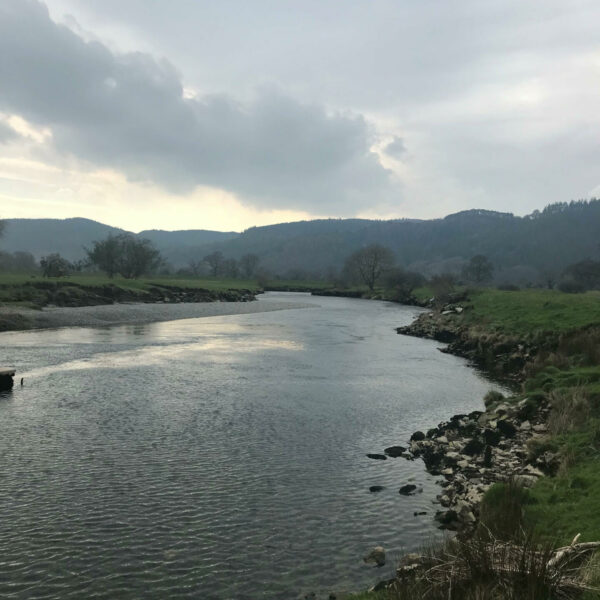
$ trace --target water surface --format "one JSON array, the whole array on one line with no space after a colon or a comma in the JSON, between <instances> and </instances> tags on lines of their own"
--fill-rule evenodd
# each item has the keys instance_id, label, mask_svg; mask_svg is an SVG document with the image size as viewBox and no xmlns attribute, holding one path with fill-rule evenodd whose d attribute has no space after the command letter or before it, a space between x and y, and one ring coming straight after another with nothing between
<instances>
[{"instance_id":1,"label":"water surface","mask_svg":"<svg viewBox=\"0 0 600 600\"><path fill-rule=\"evenodd\" d=\"M362 589L393 573L393 555L416 548L437 531L432 520L437 486L419 461L369 459L364 455L407 440L413 430L429 428L453 414L482 408L481 397L492 385L458 358L438 352L436 343L397 335L393 327L410 323L419 310L382 302L274 294L264 295L255 306L287 299L309 303L309 308L91 329L76 328L0 334L0 363L16 365L26 384L0 397L0 598L34 599L295 598L308 591ZM384 545L391 558L381 570L363 565L360 558L374 545ZM398 488L409 481L424 490L412 498L399 495ZM376 494L368 492L373 484L387 488Z\"/></svg>"}]
</instances>

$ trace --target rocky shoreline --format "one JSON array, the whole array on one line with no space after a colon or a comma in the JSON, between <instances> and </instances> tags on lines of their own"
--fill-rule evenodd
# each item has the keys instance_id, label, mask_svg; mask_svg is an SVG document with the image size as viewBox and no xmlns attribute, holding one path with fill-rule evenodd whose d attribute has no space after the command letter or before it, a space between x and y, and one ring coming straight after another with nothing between
<instances>
[{"instance_id":1,"label":"rocky shoreline","mask_svg":"<svg viewBox=\"0 0 600 600\"><path fill-rule=\"evenodd\" d=\"M504 398L499 392L492 392L485 399L486 409L465 414L458 414L426 432L415 431L410 438L408 448L400 455L407 460L422 459L428 472L439 477L440 493L437 497L439 508L434 517L441 529L449 530L466 539L474 532L480 517L482 497L494 483L512 481L524 487L532 487L540 477L555 474L560 463L559 455L545 448L544 442L548 429L549 405L545 398L532 395L519 398ZM493 375L514 383L523 380L525 367L534 359L540 349L518 339L476 331L463 324L461 317L464 308L459 305L445 305L443 309L422 314L410 325L397 328L397 333L436 340L448 344L442 351L467 358ZM380 582L369 591L378 591L396 585L420 568L418 557L411 554L402 558L394 579Z\"/></svg>"},{"instance_id":2,"label":"rocky shoreline","mask_svg":"<svg viewBox=\"0 0 600 600\"><path fill-rule=\"evenodd\" d=\"M513 405L503 399L496 402L485 411L475 411L465 415L456 415L425 433L418 431L411 436L408 459L422 458L429 473L444 477L439 482L443 490L437 498L442 508L435 516L441 528L456 531L467 532L475 526L479 516L479 507L484 494L491 485L497 482L505 482L512 479L525 487L531 487L539 477L554 474L560 461L558 455L548 451L538 454L533 450L536 440L542 440L548 430L547 421L549 409L546 402L537 399L526 398Z\"/></svg>"},{"instance_id":3,"label":"rocky shoreline","mask_svg":"<svg viewBox=\"0 0 600 600\"><path fill-rule=\"evenodd\" d=\"M397 332L401 334L435 340L448 345L444 348L439 349L443 352L466 358L478 367L484 370L493 378L499 378L506 382L519 382L524 379L527 366L534 361L539 352L556 345L557 339L546 339L543 344L538 340L534 341L521 337L492 332L467 325L463 322L462 315L466 309L458 304L449 304L439 310L423 313L410 325L396 328Z\"/></svg>"}]
</instances>

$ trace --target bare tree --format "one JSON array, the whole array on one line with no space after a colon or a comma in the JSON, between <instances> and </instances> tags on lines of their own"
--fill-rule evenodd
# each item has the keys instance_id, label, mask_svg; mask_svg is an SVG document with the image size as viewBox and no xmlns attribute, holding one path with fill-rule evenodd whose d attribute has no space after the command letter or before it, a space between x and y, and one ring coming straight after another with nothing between
<instances>
[{"instance_id":1,"label":"bare tree","mask_svg":"<svg viewBox=\"0 0 600 600\"><path fill-rule=\"evenodd\" d=\"M198 276L202 274L204 261L198 260L193 260L193 259L189 261L188 265L189 269L194 276Z\"/></svg>"},{"instance_id":2,"label":"bare tree","mask_svg":"<svg viewBox=\"0 0 600 600\"><path fill-rule=\"evenodd\" d=\"M204 260L209 266L212 277L217 277L222 272L224 260L225 260L223 254L219 251L215 251L210 254L204 257Z\"/></svg>"},{"instance_id":3,"label":"bare tree","mask_svg":"<svg viewBox=\"0 0 600 600\"><path fill-rule=\"evenodd\" d=\"M494 267L487 257L483 255L474 255L463 270L463 275L475 283L479 284L492 278Z\"/></svg>"},{"instance_id":4,"label":"bare tree","mask_svg":"<svg viewBox=\"0 0 600 600\"><path fill-rule=\"evenodd\" d=\"M257 269L260 259L256 254L248 253L250 254L246 254L240 258L239 263L241 269L244 277L249 278L253 277Z\"/></svg>"},{"instance_id":5,"label":"bare tree","mask_svg":"<svg viewBox=\"0 0 600 600\"><path fill-rule=\"evenodd\" d=\"M389 270L383 277L383 283L386 289L391 295L394 300L399 301L409 300L414 289L425 284L425 277L419 273L408 271L397 267Z\"/></svg>"},{"instance_id":6,"label":"bare tree","mask_svg":"<svg viewBox=\"0 0 600 600\"><path fill-rule=\"evenodd\" d=\"M233 258L223 260L222 270L226 277L237 278L239 274L239 267L238 262Z\"/></svg>"},{"instance_id":7,"label":"bare tree","mask_svg":"<svg viewBox=\"0 0 600 600\"><path fill-rule=\"evenodd\" d=\"M346 272L351 274L358 278L372 291L383 273L388 269L392 267L394 263L394 256L392 252L389 248L377 244L373 244L359 250L354 253L346 260L345 267Z\"/></svg>"}]
</instances>

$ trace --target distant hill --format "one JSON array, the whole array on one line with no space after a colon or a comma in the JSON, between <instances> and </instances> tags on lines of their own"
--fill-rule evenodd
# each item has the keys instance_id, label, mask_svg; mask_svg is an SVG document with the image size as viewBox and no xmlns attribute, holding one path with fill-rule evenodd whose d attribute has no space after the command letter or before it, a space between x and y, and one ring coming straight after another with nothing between
<instances>
[{"instance_id":1,"label":"distant hill","mask_svg":"<svg viewBox=\"0 0 600 600\"><path fill-rule=\"evenodd\" d=\"M92 220L81 218L63 219L7 219L4 235L0 241L0 249L11 252L23 250L31 253L37 258L56 251L69 260L76 260L85 257L85 248L90 246L96 240L105 239L108 235L124 233L125 230L109 226ZM138 233L137 236L150 239L168 259L172 253L176 256L189 247L197 248L208 243L228 240L241 234L234 232L223 232L203 230L187 230L173 232L160 230L149 230ZM187 255L183 257L183 264L187 263Z\"/></svg>"},{"instance_id":2,"label":"distant hill","mask_svg":"<svg viewBox=\"0 0 600 600\"><path fill-rule=\"evenodd\" d=\"M140 232L139 236L151 239L174 267L185 267L192 259L199 260L211 251L219 250L228 258L238 258L247 253L258 254L262 268L283 276L324 275L340 269L348 255L360 247L375 243L390 247L395 253L400 264L427 274L458 270L474 254L484 254L494 263L499 281L531 282L559 272L568 265L585 258L598 258L600 254L600 200L591 200L551 205L522 218L506 213L475 209L450 215L442 219L377 221L362 219L327 219L297 222L250 228L242 233L193 230L171 232L156 230ZM28 250L38 257L56 250L71 260L84 257L83 249L94 241L122 231L87 219L8 219L4 238L0 239L0 249L9 251Z\"/></svg>"},{"instance_id":3,"label":"distant hill","mask_svg":"<svg viewBox=\"0 0 600 600\"><path fill-rule=\"evenodd\" d=\"M4 235L0 240L0 249L8 252L23 251L31 252L37 259L52 252L57 252L69 260L75 260L85 257L84 247L89 246L92 241L102 239L111 234L123 233L122 229L109 226L92 220L81 218L63 219L6 219Z\"/></svg>"}]
</instances>

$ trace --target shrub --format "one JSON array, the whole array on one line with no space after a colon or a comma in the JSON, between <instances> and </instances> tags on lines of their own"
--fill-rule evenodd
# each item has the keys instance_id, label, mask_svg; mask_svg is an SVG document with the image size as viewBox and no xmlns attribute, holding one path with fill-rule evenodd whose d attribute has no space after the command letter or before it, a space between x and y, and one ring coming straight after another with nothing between
<instances>
[{"instance_id":1,"label":"shrub","mask_svg":"<svg viewBox=\"0 0 600 600\"><path fill-rule=\"evenodd\" d=\"M501 403L504 399L504 395L500 392L496 390L489 390L484 397L484 405L488 408L496 404Z\"/></svg>"},{"instance_id":2,"label":"shrub","mask_svg":"<svg viewBox=\"0 0 600 600\"><path fill-rule=\"evenodd\" d=\"M578 282L570 280L566 280L559 283L558 288L561 291L565 293L582 293L586 291L586 289L584 285Z\"/></svg>"}]
</instances>

